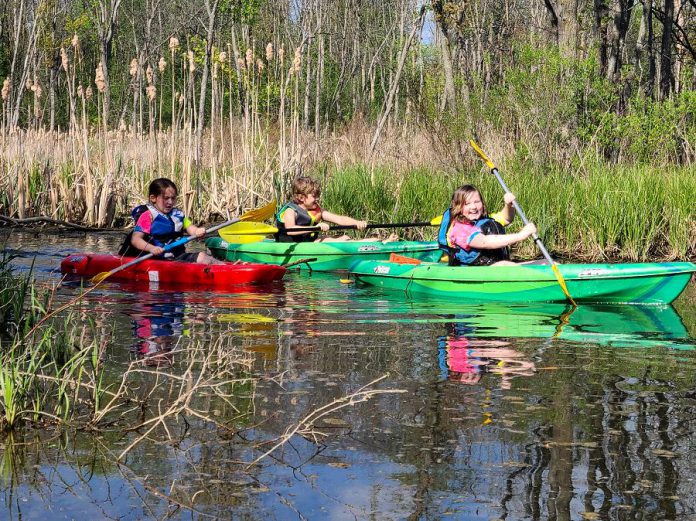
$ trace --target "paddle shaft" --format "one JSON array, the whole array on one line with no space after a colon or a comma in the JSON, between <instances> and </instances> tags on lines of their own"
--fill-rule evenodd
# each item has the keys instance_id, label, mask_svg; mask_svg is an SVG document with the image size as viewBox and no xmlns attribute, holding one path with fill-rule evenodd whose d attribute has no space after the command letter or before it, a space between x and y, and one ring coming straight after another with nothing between
<instances>
[{"instance_id":1,"label":"paddle shaft","mask_svg":"<svg viewBox=\"0 0 696 521\"><path fill-rule=\"evenodd\" d=\"M533 233L532 237L540 251L549 263L553 265L555 262L544 245L537 233ZM510 190L502 178L497 168L493 167L491 171L494 175L505 192L510 194ZM517 213L525 225L529 224L529 220L515 198L513 205Z\"/></svg>"},{"instance_id":2,"label":"paddle shaft","mask_svg":"<svg viewBox=\"0 0 696 521\"><path fill-rule=\"evenodd\" d=\"M433 226L430 222L417 222L413 223L382 223L368 224L364 229L389 228L418 227ZM311 227L295 227L286 229L287 232L304 231L319 231L321 227L317 226ZM337 230L342 230L357 229L357 225L340 225L338 226L331 226L328 231Z\"/></svg>"},{"instance_id":3,"label":"paddle shaft","mask_svg":"<svg viewBox=\"0 0 696 521\"><path fill-rule=\"evenodd\" d=\"M143 261L154 257L154 253L149 253L139 257L108 272L97 275L93 278L99 281L103 280L109 276L124 270ZM168 244L163 247L165 253L173 249L186 244L198 237L190 236L186 236ZM216 231L222 228L238 222L241 218L235 218L210 228L205 231L205 235Z\"/></svg>"}]
</instances>

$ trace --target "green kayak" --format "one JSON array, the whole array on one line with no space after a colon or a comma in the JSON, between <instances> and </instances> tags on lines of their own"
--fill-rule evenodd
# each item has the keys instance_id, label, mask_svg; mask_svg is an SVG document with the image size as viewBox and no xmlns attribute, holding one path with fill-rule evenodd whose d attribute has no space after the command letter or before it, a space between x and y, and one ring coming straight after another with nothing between
<instances>
[{"instance_id":1,"label":"green kayak","mask_svg":"<svg viewBox=\"0 0 696 521\"><path fill-rule=\"evenodd\" d=\"M528 265L481 267L452 267L437 263L424 263L416 265L381 261L361 261L351 268L351 272L358 281L373 285L414 294L463 299L473 302L484 301L519 302L564 302L566 298L550 266L546 265ZM688 262L620 264L570 264L558 265L571 295L577 303L622 303L663 304L672 302L683 291L696 269L696 265Z\"/></svg>"},{"instance_id":2,"label":"green kayak","mask_svg":"<svg viewBox=\"0 0 696 521\"><path fill-rule=\"evenodd\" d=\"M387 260L392 253L425 261L436 261L442 256L436 242L405 241L386 242L388 243L359 241L330 242L280 243L271 240L242 244L231 244L219 237L212 237L205 242L214 257L227 261L239 260L257 263L285 265L307 259L315 259L310 262L299 264L301 268L310 268L316 271L348 270L360 260Z\"/></svg>"}]
</instances>

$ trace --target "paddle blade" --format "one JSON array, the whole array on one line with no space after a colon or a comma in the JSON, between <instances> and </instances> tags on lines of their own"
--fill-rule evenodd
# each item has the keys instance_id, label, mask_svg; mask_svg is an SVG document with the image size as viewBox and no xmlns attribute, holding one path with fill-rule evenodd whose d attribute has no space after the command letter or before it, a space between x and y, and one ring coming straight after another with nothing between
<instances>
[{"instance_id":1,"label":"paddle blade","mask_svg":"<svg viewBox=\"0 0 696 521\"><path fill-rule=\"evenodd\" d=\"M262 241L268 235L277 233L279 229L261 222L245 221L241 221L219 230L219 236L229 243L240 244Z\"/></svg>"},{"instance_id":2,"label":"paddle blade","mask_svg":"<svg viewBox=\"0 0 696 521\"><path fill-rule=\"evenodd\" d=\"M443 215L440 215L435 217L430 221L430 225L433 226L440 226L442 223Z\"/></svg>"},{"instance_id":3,"label":"paddle blade","mask_svg":"<svg viewBox=\"0 0 696 521\"><path fill-rule=\"evenodd\" d=\"M556 277L558 282L562 289L565 295L569 301L573 306L577 306L577 305L571 296L569 292L564 278L560 272L557 263L552 263L552 269Z\"/></svg>"},{"instance_id":4,"label":"paddle blade","mask_svg":"<svg viewBox=\"0 0 696 521\"><path fill-rule=\"evenodd\" d=\"M272 217L275 213L277 204L275 199L266 205L260 208L251 210L243 214L240 219L244 221L264 221Z\"/></svg>"},{"instance_id":5,"label":"paddle blade","mask_svg":"<svg viewBox=\"0 0 696 521\"><path fill-rule=\"evenodd\" d=\"M100 272L94 276L90 279L90 283L97 284L101 282L111 275L111 272Z\"/></svg>"},{"instance_id":6,"label":"paddle blade","mask_svg":"<svg viewBox=\"0 0 696 521\"><path fill-rule=\"evenodd\" d=\"M492 162L477 144L472 140L470 140L470 144L478 154L491 170L492 170L496 167L495 166Z\"/></svg>"}]
</instances>

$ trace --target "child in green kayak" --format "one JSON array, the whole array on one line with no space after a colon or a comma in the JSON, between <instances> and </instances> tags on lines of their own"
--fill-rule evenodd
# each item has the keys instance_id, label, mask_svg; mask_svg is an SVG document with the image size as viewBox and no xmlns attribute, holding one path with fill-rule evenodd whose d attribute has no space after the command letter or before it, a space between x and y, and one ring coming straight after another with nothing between
<instances>
[{"instance_id":1,"label":"child in green kayak","mask_svg":"<svg viewBox=\"0 0 696 521\"><path fill-rule=\"evenodd\" d=\"M277 228L276 241L281 242L316 242L346 241L352 239L347 235L336 237L318 238L319 231L325 232L330 230L329 223L345 226L354 226L359 230L364 230L367 226L367 222L359 220L346 216L335 214L321 208L319 204L319 200L321 193L321 188L318 182L309 177L300 175L293 180L291 190L291 201L282 206L275 218ZM293 228L302 227L316 227L320 229L315 231L293 231ZM374 238L360 240L373 241L380 239ZM395 236L391 236L389 240L395 240Z\"/></svg>"},{"instance_id":2,"label":"child in green kayak","mask_svg":"<svg viewBox=\"0 0 696 521\"><path fill-rule=\"evenodd\" d=\"M453 195L450 207L444 214L438 237L439 245L448 252L451 265L489 266L494 265L515 265L509 259L509 246L522 241L537 232L534 223L526 224L521 231L513 234L506 234L504 228L514 219L515 213L514 204L515 197L511 192L504 195L504 206L502 210L489 216L483 199L478 189L471 185L463 185L457 189Z\"/></svg>"},{"instance_id":3,"label":"child in green kayak","mask_svg":"<svg viewBox=\"0 0 696 521\"><path fill-rule=\"evenodd\" d=\"M195 253L187 253L184 245L179 246L165 253L164 246L182 237L185 231L190 236L203 237L206 229L194 225L184 214L182 210L175 207L178 191L175 183L166 178L159 178L150 183L148 193L149 203L135 208L132 213L133 217L136 222L135 228L126 238L119 252L120 255L136 257L145 253L151 253L156 256L164 255L164 259L203 264L222 264L222 262L203 252Z\"/></svg>"}]
</instances>

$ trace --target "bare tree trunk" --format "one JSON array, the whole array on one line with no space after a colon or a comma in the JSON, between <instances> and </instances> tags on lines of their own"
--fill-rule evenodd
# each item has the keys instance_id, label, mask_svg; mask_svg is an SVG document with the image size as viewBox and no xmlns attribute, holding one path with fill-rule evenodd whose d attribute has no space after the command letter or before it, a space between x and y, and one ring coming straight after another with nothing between
<instances>
[{"instance_id":1,"label":"bare tree trunk","mask_svg":"<svg viewBox=\"0 0 696 521\"><path fill-rule=\"evenodd\" d=\"M579 29L578 10L578 0L543 0L552 18L552 24L556 33L556 39L562 56L568 58L575 58L577 54L577 49Z\"/></svg>"},{"instance_id":2,"label":"bare tree trunk","mask_svg":"<svg viewBox=\"0 0 696 521\"><path fill-rule=\"evenodd\" d=\"M653 8L653 0L644 0L644 10L647 17L646 23L647 27L648 66L648 79L646 89L646 93L649 98L654 98L655 92L656 70L656 63L654 47Z\"/></svg>"},{"instance_id":3,"label":"bare tree trunk","mask_svg":"<svg viewBox=\"0 0 696 521\"><path fill-rule=\"evenodd\" d=\"M673 63L672 45L673 39L674 1L675 0L665 0L663 17L663 29L661 43L660 76L660 95L661 99L668 98L673 89L674 85L674 79L672 67Z\"/></svg>"},{"instance_id":4,"label":"bare tree trunk","mask_svg":"<svg viewBox=\"0 0 696 521\"><path fill-rule=\"evenodd\" d=\"M99 10L96 15L97 23L97 32L99 37L104 89L102 93L103 97L102 114L104 128L108 127L110 108L110 77L109 68L111 60L113 39L114 39L118 12L122 0L99 0Z\"/></svg>"},{"instance_id":5,"label":"bare tree trunk","mask_svg":"<svg viewBox=\"0 0 696 521\"><path fill-rule=\"evenodd\" d=\"M217 18L218 0L214 0L211 5L210 0L205 0L205 5L208 16L207 38L200 92L197 124L195 141L194 162L197 166L200 166L202 145L202 136L205 117L205 107L207 88L207 84L211 60L213 43L215 34L214 34Z\"/></svg>"},{"instance_id":6,"label":"bare tree trunk","mask_svg":"<svg viewBox=\"0 0 696 521\"><path fill-rule=\"evenodd\" d=\"M384 109L379 121L372 140L370 149L370 153L374 154L382 129L388 117L393 105L394 98L407 57L408 51L416 33L419 32L425 16L426 11L425 6L423 6L411 32L402 50L392 84L386 100Z\"/></svg>"},{"instance_id":7,"label":"bare tree trunk","mask_svg":"<svg viewBox=\"0 0 696 521\"><path fill-rule=\"evenodd\" d=\"M315 105L314 109L315 137L318 139L320 135L321 125L321 96L323 80L324 64L324 35L322 31L322 19L321 4L317 4L317 23L318 45L317 53L316 76Z\"/></svg>"}]
</instances>

